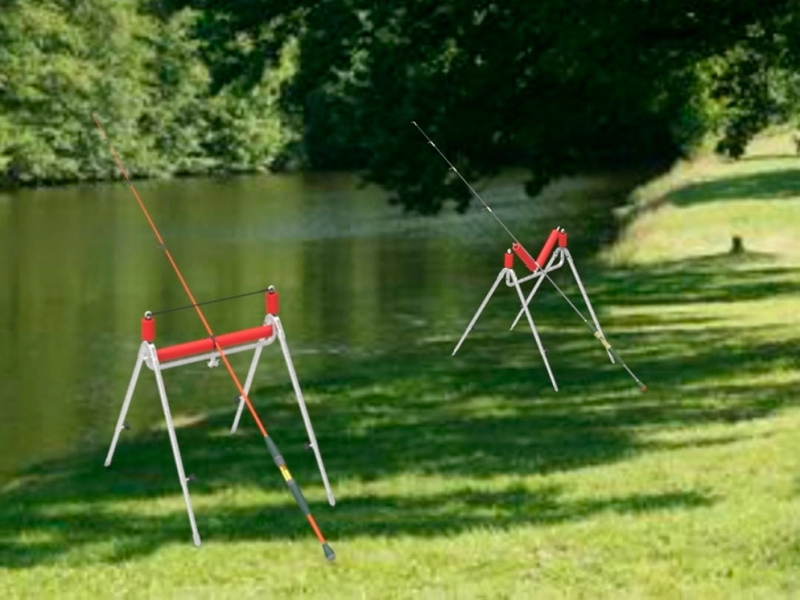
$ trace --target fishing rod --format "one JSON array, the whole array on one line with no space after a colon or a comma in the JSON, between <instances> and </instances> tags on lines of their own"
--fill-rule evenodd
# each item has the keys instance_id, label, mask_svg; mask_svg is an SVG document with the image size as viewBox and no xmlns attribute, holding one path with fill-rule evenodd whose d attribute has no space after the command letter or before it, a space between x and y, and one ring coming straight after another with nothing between
<instances>
[{"instance_id":1,"label":"fishing rod","mask_svg":"<svg viewBox=\"0 0 800 600\"><path fill-rule=\"evenodd\" d=\"M97 116L92 112L93 118L116 163L149 224L155 236L177 276L190 301L208 334L233 381L242 399L245 403L264 439L268 449L276 465L280 471L301 512L305 515L323 549L326 558L330 561L335 560L335 554L324 538L311 513L308 505L297 482L293 478L276 444L269 436L263 424L243 388L220 344L214 334L183 276L171 254L130 178L128 173L113 147Z\"/></svg>"},{"instance_id":2,"label":"fishing rod","mask_svg":"<svg viewBox=\"0 0 800 600\"><path fill-rule=\"evenodd\" d=\"M617 360L640 387L641 391L646 391L646 386L636 376L606 339L602 333L593 323L586 319L579 309L572 302L538 262L528 255L535 266L541 271L541 275L547 279L578 315L592 333L594 337L598 339L607 351ZM523 250L522 245L510 230L494 212L491 208L429 137L416 122L412 120L413 124L450 167L468 188L473 195L482 203L485 208L496 220L500 225Z\"/></svg>"}]
</instances>

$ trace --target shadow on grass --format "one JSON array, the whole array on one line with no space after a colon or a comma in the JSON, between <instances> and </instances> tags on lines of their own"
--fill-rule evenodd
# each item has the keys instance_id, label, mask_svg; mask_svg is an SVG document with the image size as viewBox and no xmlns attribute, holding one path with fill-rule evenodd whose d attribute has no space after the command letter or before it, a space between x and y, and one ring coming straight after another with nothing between
<instances>
[{"instance_id":1,"label":"shadow on grass","mask_svg":"<svg viewBox=\"0 0 800 600\"><path fill-rule=\"evenodd\" d=\"M696 362L644 355L636 359L637 371L648 372L655 395L633 393L618 369L603 365L602 347L590 358L590 347L581 352L582 364L576 365L561 353L553 357L554 368L562 383L562 393L547 392L544 372L521 342L514 352L530 363L523 367L504 366L497 356L430 363L422 381L410 355L378 373L376 365L366 365L358 382L319 382L307 386L308 396L325 397L325 404L312 407L318 436L334 486L340 478L371 480L403 473L470 477L474 481L468 491L420 496L361 496L340 498L333 512L319 501L311 505L331 541L356 536L443 536L472 528L554 523L591 517L599 511L638 512L666 509L688 509L709 504L713 500L695 489L603 499L560 500L554 488L539 490L518 487L503 492L481 491L480 479L505 474L542 474L616 461L644 452L677 450L684 447L738 443L739 437L674 444L637 441L632 427L650 424L694 424L765 416L783 404L793 386L758 388L714 385L715 398L725 397L724 403L705 405L703 389L678 394L675 385L688 379L687 372L709 376L747 367L749 353L728 353L728 368L721 364L717 355L701 354ZM83 545L112 543L113 557L77 560L126 560L173 542L190 544L188 522L182 509L161 517L125 513L106 502L164 497L181 498L165 433L147 432L122 441L111 469L103 469L104 449L35 467L27 473L30 482L3 494L0 521L0 565L21 567L47 562ZM204 508L196 499L237 486L283 487L251 423L240 435L227 437L232 411L178 430L186 467L200 476L192 486L201 534L206 541L276 539L308 535L303 519L292 503L256 508ZM312 457L301 450L302 432L294 405L287 399L269 412L273 431L298 481L320 492ZM565 335L572 345L580 343L574 334Z\"/></svg>"},{"instance_id":2,"label":"shadow on grass","mask_svg":"<svg viewBox=\"0 0 800 600\"><path fill-rule=\"evenodd\" d=\"M740 157L737 161L744 162L757 162L782 160L791 161L796 161L800 162L800 156L796 153L784 153L782 154L775 153L771 154L758 154Z\"/></svg>"},{"instance_id":3,"label":"shadow on grass","mask_svg":"<svg viewBox=\"0 0 800 600\"><path fill-rule=\"evenodd\" d=\"M792 168L753 174L732 176L688 185L668 194L664 199L678 206L685 206L695 204L736 199L780 199L800 196L800 168Z\"/></svg>"},{"instance_id":4,"label":"shadow on grass","mask_svg":"<svg viewBox=\"0 0 800 600\"><path fill-rule=\"evenodd\" d=\"M330 540L340 540L361 536L387 537L409 535L426 538L454 535L476 529L502 530L522 525L547 525L587 518L605 512L628 514L707 507L713 504L714 498L694 491L634 494L628 496L577 500L561 499L561 489L551 485L532 490L516 484L501 491L482 492L468 488L453 492L420 496L389 496L365 495L341 501L325 529ZM88 504L80 510L46 518L29 509L5 510L0 517L2 533L22 527L56 540L36 543L0 542L0 564L8 568L23 568L55 560L67 550L111 541L111 548L91 562L121 562L149 554L166 544L177 543L192 547L187 513L181 510L158 516L144 516L110 512L97 505ZM195 517L204 542L258 541L280 539L306 539L308 531L294 504L283 504L275 506L197 510ZM311 503L312 511L319 515L324 511L324 505Z\"/></svg>"},{"instance_id":5,"label":"shadow on grass","mask_svg":"<svg viewBox=\"0 0 800 600\"><path fill-rule=\"evenodd\" d=\"M600 305L604 302L627 306L659 304L672 305L717 302L737 302L771 298L779 295L800 293L800 268L774 266L769 261L770 255L762 253L749 253L739 256L725 253L660 264L652 267L637 267L620 269L604 274L603 283L594 287L593 302L595 297Z\"/></svg>"},{"instance_id":6,"label":"shadow on grass","mask_svg":"<svg viewBox=\"0 0 800 600\"><path fill-rule=\"evenodd\" d=\"M738 443L742 436L673 444L642 441L635 432L639 426L687 426L764 417L796 401L796 381L764 385L739 383L730 376L763 375L800 350L798 340L752 345L740 339L742 329L715 324L711 318L657 312L638 317L633 330L629 319L604 319L603 308L611 305L704 302L726 298L762 298L796 291L794 271L756 264L741 271L714 256L695 261L608 273L585 279L607 336L650 390L642 395L621 367L609 364L604 350L555 292L535 298L534 311L561 392L553 393L529 330L507 331L514 314L491 308L455 359L449 356L460 330L449 339L423 340L407 349L352 362L335 377L303 380L318 439L334 488L343 480L366 482L405 474L469 478L471 487L463 491L414 496L359 496L340 499L332 513L311 502L332 541L354 536L441 536L476 527L498 527L579 520L602 511L635 512L705 506L713 500L696 490L601 499L564 499L557 488L530 489L522 486L498 492L481 490L482 480L501 475L543 474L611 463L649 452ZM23 567L53 560L77 547L109 541L114 545L112 560L126 560L173 542L190 543L188 523L183 510L157 517L120 513L109 502L181 496L165 432L124 433L111 469L103 469L104 448L37 465L25 472L19 484L0 493L0 565ZM257 486L277 490L284 487L253 424L246 420L237 436L227 434L234 412L233 405L177 431L186 470L199 476L191 487L195 499L235 487ZM198 508L198 525L205 540L245 540L289 538L309 534L295 506L289 503L261 508ZM269 405L269 428L301 485L319 497L319 477L311 454L303 451L304 434L296 405L283 388L262 388L252 397L257 406Z\"/></svg>"}]
</instances>

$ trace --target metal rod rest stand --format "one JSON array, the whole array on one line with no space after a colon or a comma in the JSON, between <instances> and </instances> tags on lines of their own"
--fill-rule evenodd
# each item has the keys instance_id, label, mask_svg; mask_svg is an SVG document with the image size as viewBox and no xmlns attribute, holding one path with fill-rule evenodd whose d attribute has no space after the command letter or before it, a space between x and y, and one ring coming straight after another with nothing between
<instances>
[{"instance_id":1,"label":"metal rod rest stand","mask_svg":"<svg viewBox=\"0 0 800 600\"><path fill-rule=\"evenodd\" d=\"M183 346L168 347L176 357L161 362L158 357L160 352L153 343L154 325L151 313L147 313L143 322L143 340L139 349L135 366L123 402L109 450L104 465L110 467L122 431L129 428L125 422L143 365L153 371L166 423L168 435L189 519L195 546L200 546L201 542L187 484L193 480L193 476L186 477L162 374L163 370L206 360L209 367L218 367L220 354L218 350L192 354L190 349L177 356L175 350ZM277 314L268 314L263 320L264 330L271 337L264 337L257 340L244 342L225 350L226 355L254 349L253 356L243 390L246 395L251 388L262 349L277 339L281 348L309 439L308 447L313 450L330 505L335 506L335 500L291 357L282 324ZM240 395L231 433L236 432L245 404L244 399ZM250 340L263 332L257 328L233 334L239 336L243 334Z\"/></svg>"}]
</instances>

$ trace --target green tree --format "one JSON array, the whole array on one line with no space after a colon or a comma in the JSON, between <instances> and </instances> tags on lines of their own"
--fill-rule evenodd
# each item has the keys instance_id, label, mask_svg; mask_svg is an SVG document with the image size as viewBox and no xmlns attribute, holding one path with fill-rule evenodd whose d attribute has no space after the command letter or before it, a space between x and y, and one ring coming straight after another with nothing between
<instances>
[{"instance_id":1,"label":"green tree","mask_svg":"<svg viewBox=\"0 0 800 600\"><path fill-rule=\"evenodd\" d=\"M202 14L187 9L167 14L158 5L132 0L46 0L36 3L11 0L0 14L0 183L40 184L118 176L103 144L99 140L90 115L97 111L133 176L203 173L213 170L256 170L271 167L293 137L277 101L282 82L291 76L293 58L289 52L279 54L276 70L262 71L254 89L231 88L216 96L212 95L210 74L193 34Z\"/></svg>"},{"instance_id":2,"label":"green tree","mask_svg":"<svg viewBox=\"0 0 800 600\"><path fill-rule=\"evenodd\" d=\"M716 68L716 76L711 82L709 88L714 99L722 109L719 127L720 139L717 145L717 151L733 158L739 158L754 135L769 125L797 121L800 113L800 3L795 0L787 3L785 10L775 14L772 19L759 22L749 27L742 38L738 40L719 57Z\"/></svg>"},{"instance_id":3,"label":"green tree","mask_svg":"<svg viewBox=\"0 0 800 600\"><path fill-rule=\"evenodd\" d=\"M130 43L135 31L147 27L146 20L131 10L129 3L94 0L67 3L51 0L39 3L11 2L0 14L0 110L9 124L0 134L0 153L5 157L6 177L26 184L73 179L82 176L99 176L105 171L90 124L90 114L102 98L104 113L113 115L120 128L126 128L136 105L143 102L136 80L141 74L144 57L135 44ZM125 151L132 153L137 149L124 144Z\"/></svg>"},{"instance_id":4,"label":"green tree","mask_svg":"<svg viewBox=\"0 0 800 600\"><path fill-rule=\"evenodd\" d=\"M708 133L714 123L706 118L717 109L734 110L712 93L706 61L725 56L740 45L751 50L759 40L753 31L773 32L788 20L796 1L712 0L697 3L686 0L543 0L539 1L433 0L367 2L363 0L302 0L290 4L273 0L193 0L192 5L203 11L205 27L199 34L218 86L255 79L284 41L296 36L299 46L298 74L283 99L303 116L305 154L318 164L343 155L365 169L365 178L396 191L396 199L414 211L437 212L448 198L464 209L470 201L466 191L425 148L411 121L419 121L467 177L482 177L509 163L529 167L531 193L554 177L601 166L627 165L642 161L665 165ZM734 94L745 115L758 124L764 118L757 88L741 89ZM247 47L233 54L222 51L233 40L247 40Z\"/></svg>"}]
</instances>

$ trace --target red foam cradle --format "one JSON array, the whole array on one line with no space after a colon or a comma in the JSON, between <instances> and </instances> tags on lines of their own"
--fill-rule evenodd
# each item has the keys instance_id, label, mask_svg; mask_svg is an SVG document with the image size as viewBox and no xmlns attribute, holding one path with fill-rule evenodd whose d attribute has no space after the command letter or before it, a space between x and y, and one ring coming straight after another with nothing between
<instances>
[{"instance_id":1,"label":"red foam cradle","mask_svg":"<svg viewBox=\"0 0 800 600\"><path fill-rule=\"evenodd\" d=\"M512 248L514 252L522 261L529 270L535 271L537 267L533 259L530 255L521 244L516 242L512 244Z\"/></svg>"},{"instance_id":2,"label":"red foam cradle","mask_svg":"<svg viewBox=\"0 0 800 600\"><path fill-rule=\"evenodd\" d=\"M557 242L560 247L565 247L567 242L566 233L562 233L557 229L553 229L550 233L540 253L535 261L523 246L517 242L511 245L513 250L531 272L534 272L545 264L552 253Z\"/></svg>"},{"instance_id":3,"label":"red foam cradle","mask_svg":"<svg viewBox=\"0 0 800 600\"><path fill-rule=\"evenodd\" d=\"M160 362L178 359L215 350L215 343L210 337L165 347L157 349L157 357ZM271 325L264 325L257 327L233 332L216 336L216 340L222 348L234 346L256 341L273 336L273 329Z\"/></svg>"},{"instance_id":4,"label":"red foam cradle","mask_svg":"<svg viewBox=\"0 0 800 600\"><path fill-rule=\"evenodd\" d=\"M553 229L547 239L536 261L539 266L543 267L552 252L555 245L559 239L560 233L557 229Z\"/></svg>"}]
</instances>

